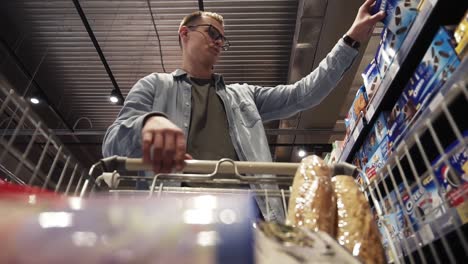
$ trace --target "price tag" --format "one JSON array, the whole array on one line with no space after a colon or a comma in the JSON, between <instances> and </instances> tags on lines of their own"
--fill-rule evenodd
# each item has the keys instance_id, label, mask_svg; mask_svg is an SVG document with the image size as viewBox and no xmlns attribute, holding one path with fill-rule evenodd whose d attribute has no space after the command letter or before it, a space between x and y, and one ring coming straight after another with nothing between
<instances>
[{"instance_id":1,"label":"price tag","mask_svg":"<svg viewBox=\"0 0 468 264\"><path fill-rule=\"evenodd\" d=\"M373 104L370 104L367 111L366 115L366 119L367 119L369 123L369 119L370 121L375 112L375 109Z\"/></svg>"},{"instance_id":2,"label":"price tag","mask_svg":"<svg viewBox=\"0 0 468 264\"><path fill-rule=\"evenodd\" d=\"M442 102L443 98L442 94L440 92L438 93L437 94L429 105L429 109L430 109L432 113L441 102Z\"/></svg>"},{"instance_id":3,"label":"price tag","mask_svg":"<svg viewBox=\"0 0 468 264\"><path fill-rule=\"evenodd\" d=\"M434 235L431 228L429 224L425 224L419 231L420 236L423 243L425 245L433 241L434 239Z\"/></svg>"},{"instance_id":4,"label":"price tag","mask_svg":"<svg viewBox=\"0 0 468 264\"><path fill-rule=\"evenodd\" d=\"M353 138L355 142L358 138L359 136L359 130L357 125L353 133Z\"/></svg>"}]
</instances>

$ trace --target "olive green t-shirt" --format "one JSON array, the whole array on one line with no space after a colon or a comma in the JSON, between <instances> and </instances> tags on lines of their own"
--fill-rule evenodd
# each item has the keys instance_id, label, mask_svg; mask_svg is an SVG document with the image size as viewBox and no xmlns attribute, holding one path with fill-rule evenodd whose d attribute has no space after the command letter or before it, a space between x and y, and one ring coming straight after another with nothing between
<instances>
[{"instance_id":1,"label":"olive green t-shirt","mask_svg":"<svg viewBox=\"0 0 468 264\"><path fill-rule=\"evenodd\" d=\"M192 95L191 100L192 106L190 127L187 142L187 151L194 159L201 160L218 160L224 158L229 158L234 160L238 159L229 134L229 126L224 106L222 100L216 93L213 79L198 79L191 77L192 87Z\"/></svg>"}]
</instances>

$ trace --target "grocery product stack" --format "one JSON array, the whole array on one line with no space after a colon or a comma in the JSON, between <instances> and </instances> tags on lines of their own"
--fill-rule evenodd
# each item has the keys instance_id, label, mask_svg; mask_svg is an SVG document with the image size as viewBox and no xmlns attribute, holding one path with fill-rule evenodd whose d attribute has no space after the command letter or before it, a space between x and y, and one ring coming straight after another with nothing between
<instances>
[{"instance_id":1,"label":"grocery product stack","mask_svg":"<svg viewBox=\"0 0 468 264\"><path fill-rule=\"evenodd\" d=\"M340 161L349 161L361 170L356 180L364 189L367 195L383 238L382 242L389 260L394 260L402 257L407 261L418 261L429 256L436 259L463 257L463 247L466 243L466 224L468 220L468 124L463 113L468 113L467 81L466 74L468 69L466 56L468 37L466 33L468 25L468 13L464 7L460 10L465 13L461 19L454 12L455 19L438 20L430 17L433 11L442 6L441 1L377 1L376 10L384 10L388 16L383 20L384 27L375 57L362 74L363 86L357 93L346 120L347 132ZM425 33L427 45L423 49L412 44L425 42L417 35ZM409 64L414 64L408 72L400 72ZM453 238L452 243L445 241L448 234Z\"/></svg>"}]
</instances>

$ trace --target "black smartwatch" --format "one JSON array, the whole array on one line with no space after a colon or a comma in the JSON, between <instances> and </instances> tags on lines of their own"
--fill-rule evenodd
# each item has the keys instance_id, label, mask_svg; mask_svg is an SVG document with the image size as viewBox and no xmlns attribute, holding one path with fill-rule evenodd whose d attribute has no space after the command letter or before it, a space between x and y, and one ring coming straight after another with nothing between
<instances>
[{"instance_id":1,"label":"black smartwatch","mask_svg":"<svg viewBox=\"0 0 468 264\"><path fill-rule=\"evenodd\" d=\"M357 50L359 49L360 45L360 43L349 36L345 34L343 37L343 41L349 46Z\"/></svg>"}]
</instances>

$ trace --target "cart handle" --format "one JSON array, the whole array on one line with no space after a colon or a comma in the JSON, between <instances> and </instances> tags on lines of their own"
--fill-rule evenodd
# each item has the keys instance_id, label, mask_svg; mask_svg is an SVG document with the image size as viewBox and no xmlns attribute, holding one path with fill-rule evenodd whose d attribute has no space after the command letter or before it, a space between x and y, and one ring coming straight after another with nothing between
<instances>
[{"instance_id":1,"label":"cart handle","mask_svg":"<svg viewBox=\"0 0 468 264\"><path fill-rule=\"evenodd\" d=\"M233 163L229 162L224 162L219 164L218 173L235 173L235 169L236 167L239 174L264 174L287 175L294 175L300 163L272 162L256 162L234 161ZM193 160L185 160L185 167L181 172L188 173L210 173L214 171L219 161ZM126 158L118 157L124 159L125 166L126 170L133 171L141 171L145 170L149 171L153 170L151 164L144 163L142 159L138 158Z\"/></svg>"}]
</instances>

